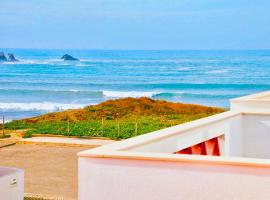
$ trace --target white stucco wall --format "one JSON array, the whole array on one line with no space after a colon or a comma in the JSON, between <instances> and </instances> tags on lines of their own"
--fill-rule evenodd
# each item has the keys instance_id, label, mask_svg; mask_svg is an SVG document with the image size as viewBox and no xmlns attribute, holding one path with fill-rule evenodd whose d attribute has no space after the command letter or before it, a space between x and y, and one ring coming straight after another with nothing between
<instances>
[{"instance_id":1,"label":"white stucco wall","mask_svg":"<svg viewBox=\"0 0 270 200\"><path fill-rule=\"evenodd\" d=\"M270 102L269 100L265 101L267 100L232 100L230 104L231 110L235 111L244 112L270 112Z\"/></svg>"},{"instance_id":2,"label":"white stucco wall","mask_svg":"<svg viewBox=\"0 0 270 200\"><path fill-rule=\"evenodd\" d=\"M203 126L196 127L184 132L180 132L177 134L167 138L163 138L159 140L155 140L146 144L143 144L139 146L129 149L129 151L154 152L161 153L172 153L177 151L202 142L210 139L216 137L223 135L225 136L225 144L224 148L225 154L224 156L242 156L242 134L243 136L242 127L242 115L238 115L213 123L207 124ZM168 129L163 129L164 133L166 133Z\"/></svg>"},{"instance_id":3,"label":"white stucco wall","mask_svg":"<svg viewBox=\"0 0 270 200\"><path fill-rule=\"evenodd\" d=\"M262 158L266 158L270 159L270 115L252 114L248 114L250 115L244 115L243 120L243 131L244 135L243 140L243 156L245 157Z\"/></svg>"},{"instance_id":4,"label":"white stucco wall","mask_svg":"<svg viewBox=\"0 0 270 200\"><path fill-rule=\"evenodd\" d=\"M264 92L258 93L250 95L237 98L233 99L230 100L230 110L234 111L247 112L258 112L263 113L270 112L270 91L266 91Z\"/></svg>"},{"instance_id":5,"label":"white stucco wall","mask_svg":"<svg viewBox=\"0 0 270 200\"><path fill-rule=\"evenodd\" d=\"M201 142L220 135L225 135L225 156L236 157L264 158L270 159L270 115L262 114L243 114L215 123L193 129L168 138L162 139L159 141L155 141L130 149L130 151L152 152L163 153L171 153L176 151Z\"/></svg>"},{"instance_id":6,"label":"white stucco wall","mask_svg":"<svg viewBox=\"0 0 270 200\"><path fill-rule=\"evenodd\" d=\"M0 199L3 200L23 200L24 198L24 171L20 169L7 167L0 167Z\"/></svg>"},{"instance_id":7,"label":"white stucco wall","mask_svg":"<svg viewBox=\"0 0 270 200\"><path fill-rule=\"evenodd\" d=\"M91 200L89 199L102 200L114 199L121 200L206 200L234 200L253 200L255 199L266 200L270 199L270 168L262 168L239 166L202 164L197 163L154 161L137 160L90 158L81 157L79 160L79 200Z\"/></svg>"},{"instance_id":8,"label":"white stucco wall","mask_svg":"<svg viewBox=\"0 0 270 200\"><path fill-rule=\"evenodd\" d=\"M225 156L229 156L238 157L242 156L242 139L243 135L242 122L242 115L240 115L235 117L228 122L229 124L229 130L225 136Z\"/></svg>"},{"instance_id":9,"label":"white stucco wall","mask_svg":"<svg viewBox=\"0 0 270 200\"><path fill-rule=\"evenodd\" d=\"M180 200L215 199L222 200L224 199L251 200L255 199L266 200L270 199L270 166L268 160L265 160L266 166L260 165L264 160L251 159L248 164L239 157L256 158L270 158L270 115L264 114L244 113L220 120L213 123L206 123L202 126L195 126L187 131L167 137L155 140L150 141L134 147L121 150L121 148L117 150L117 146L122 147L125 141L108 148L104 148L104 158L86 157L79 157L79 200L86 200L90 199L101 200L114 199L121 200L136 200L140 199L163 200ZM171 160L152 160L150 156L161 153L164 156L173 152L179 148L185 145L200 141L213 136L224 135L225 135L225 155L224 160L228 159L229 162L208 162L209 160L198 162L192 159L172 162ZM110 157L110 153L117 156L116 151L125 151L124 159ZM146 160L137 158L137 153L149 156ZM234 161L239 161L238 164L229 163L232 156ZM94 151L93 155L101 153L98 151ZM197 125L196 121L188 125ZM132 146L132 139L127 143ZM143 138L136 138L136 142ZM132 156L129 159L129 151ZM253 165L253 162L258 164Z\"/></svg>"}]
</instances>

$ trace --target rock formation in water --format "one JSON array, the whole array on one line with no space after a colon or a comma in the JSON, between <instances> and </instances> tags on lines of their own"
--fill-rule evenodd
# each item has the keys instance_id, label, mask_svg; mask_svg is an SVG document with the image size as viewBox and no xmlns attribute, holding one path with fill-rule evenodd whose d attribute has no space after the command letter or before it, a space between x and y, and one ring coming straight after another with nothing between
<instances>
[{"instance_id":1,"label":"rock formation in water","mask_svg":"<svg viewBox=\"0 0 270 200\"><path fill-rule=\"evenodd\" d=\"M64 55L60 58L66 61L77 61L80 59L75 58L68 54L66 54Z\"/></svg>"},{"instance_id":2,"label":"rock formation in water","mask_svg":"<svg viewBox=\"0 0 270 200\"><path fill-rule=\"evenodd\" d=\"M12 53L9 53L7 54L8 58L7 60L11 62L15 62L18 61Z\"/></svg>"},{"instance_id":3,"label":"rock formation in water","mask_svg":"<svg viewBox=\"0 0 270 200\"><path fill-rule=\"evenodd\" d=\"M0 62L3 61L7 61L7 59L4 53L2 52L0 52Z\"/></svg>"}]
</instances>

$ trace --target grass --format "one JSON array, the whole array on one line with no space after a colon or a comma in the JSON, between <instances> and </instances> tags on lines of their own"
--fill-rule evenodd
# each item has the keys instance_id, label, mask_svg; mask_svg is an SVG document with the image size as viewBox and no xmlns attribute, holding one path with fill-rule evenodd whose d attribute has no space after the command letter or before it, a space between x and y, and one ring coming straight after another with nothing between
<instances>
[{"instance_id":1,"label":"grass","mask_svg":"<svg viewBox=\"0 0 270 200\"><path fill-rule=\"evenodd\" d=\"M222 109L189 104L174 103L146 98L126 98L124 99L112 100L93 106L89 106L83 109L72 110L61 112L51 113L37 117L9 122L5 126L6 128L15 130L20 129L30 129L26 132L25 137L31 137L32 134L51 134L82 137L86 136L91 137L104 137L118 140L132 137L161 129L216 114L225 111Z\"/></svg>"},{"instance_id":2,"label":"grass","mask_svg":"<svg viewBox=\"0 0 270 200\"><path fill-rule=\"evenodd\" d=\"M4 134L6 135L0 135L0 139L9 138L11 136L8 134Z\"/></svg>"}]
</instances>

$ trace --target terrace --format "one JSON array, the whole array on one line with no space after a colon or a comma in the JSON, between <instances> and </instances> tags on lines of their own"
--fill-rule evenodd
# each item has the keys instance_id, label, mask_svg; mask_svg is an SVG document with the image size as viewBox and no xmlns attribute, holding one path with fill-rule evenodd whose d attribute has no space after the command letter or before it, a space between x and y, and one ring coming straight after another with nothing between
<instances>
[{"instance_id":1,"label":"terrace","mask_svg":"<svg viewBox=\"0 0 270 200\"><path fill-rule=\"evenodd\" d=\"M79 199L108 199L108 195L112 199L126 200L141 199L165 199L174 200L181 198L188 199L269 199L270 173L270 92L252 95L231 100L231 110L217 115L161 130L98 148L79 152Z\"/></svg>"}]
</instances>

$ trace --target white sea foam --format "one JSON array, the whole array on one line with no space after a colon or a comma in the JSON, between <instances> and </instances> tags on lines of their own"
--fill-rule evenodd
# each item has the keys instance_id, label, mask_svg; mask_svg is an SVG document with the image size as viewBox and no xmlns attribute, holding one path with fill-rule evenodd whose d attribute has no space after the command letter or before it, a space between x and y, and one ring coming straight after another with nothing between
<instances>
[{"instance_id":1,"label":"white sea foam","mask_svg":"<svg viewBox=\"0 0 270 200\"><path fill-rule=\"evenodd\" d=\"M94 65L85 64L79 63L80 64L76 64L75 66L80 67L90 67Z\"/></svg>"},{"instance_id":2,"label":"white sea foam","mask_svg":"<svg viewBox=\"0 0 270 200\"><path fill-rule=\"evenodd\" d=\"M133 98L144 97L151 97L155 95L161 93L159 92L149 92L133 91L128 92L118 91L103 91L103 95L107 97L116 98L135 97Z\"/></svg>"},{"instance_id":3,"label":"white sea foam","mask_svg":"<svg viewBox=\"0 0 270 200\"><path fill-rule=\"evenodd\" d=\"M3 62L3 64L12 65L26 65L24 64L29 65L71 65L71 64L66 62L62 60L56 59L58 60L32 60L26 59L28 60L20 60L17 62Z\"/></svg>"},{"instance_id":4,"label":"white sea foam","mask_svg":"<svg viewBox=\"0 0 270 200\"><path fill-rule=\"evenodd\" d=\"M77 109L86 106L85 104L67 104L48 102L34 102L30 103L0 103L0 110L4 110L23 111L60 111L70 109Z\"/></svg>"},{"instance_id":5,"label":"white sea foam","mask_svg":"<svg viewBox=\"0 0 270 200\"><path fill-rule=\"evenodd\" d=\"M229 69L223 69L219 70L213 70L205 72L207 74L221 74L226 73L230 71Z\"/></svg>"},{"instance_id":6,"label":"white sea foam","mask_svg":"<svg viewBox=\"0 0 270 200\"><path fill-rule=\"evenodd\" d=\"M198 61L200 60L186 59L80 59L81 62L99 62L108 63L112 63L116 62L117 63L123 63L127 62L134 63L148 62L153 63L169 63L167 62L173 63L177 63ZM200 61L202 61L201 59Z\"/></svg>"},{"instance_id":7,"label":"white sea foam","mask_svg":"<svg viewBox=\"0 0 270 200\"><path fill-rule=\"evenodd\" d=\"M179 67L178 66L177 71L189 71L193 69L190 67Z\"/></svg>"},{"instance_id":8,"label":"white sea foam","mask_svg":"<svg viewBox=\"0 0 270 200\"><path fill-rule=\"evenodd\" d=\"M51 62L44 60L20 60L17 62L4 62L4 64L13 65L28 64L48 64Z\"/></svg>"},{"instance_id":9,"label":"white sea foam","mask_svg":"<svg viewBox=\"0 0 270 200\"><path fill-rule=\"evenodd\" d=\"M85 91L74 89L70 89L67 91L72 92L85 92ZM58 91L62 91L60 90L55 90Z\"/></svg>"}]
</instances>

